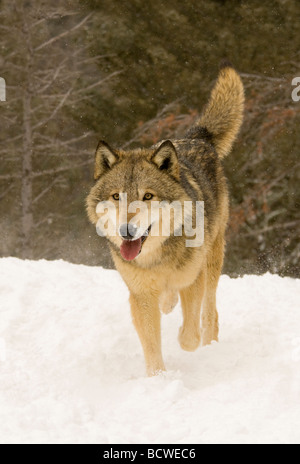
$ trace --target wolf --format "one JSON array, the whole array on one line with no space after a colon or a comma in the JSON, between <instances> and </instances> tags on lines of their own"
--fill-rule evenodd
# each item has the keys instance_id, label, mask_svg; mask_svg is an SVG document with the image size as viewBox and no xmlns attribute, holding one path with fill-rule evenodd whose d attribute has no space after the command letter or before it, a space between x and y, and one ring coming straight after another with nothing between
<instances>
[{"instance_id":1,"label":"wolf","mask_svg":"<svg viewBox=\"0 0 300 464\"><path fill-rule=\"evenodd\" d=\"M239 74L229 63L225 63L221 68L207 104L198 120L181 140L164 140L152 147L127 150L113 148L104 141L99 142L95 155L94 176L95 182L87 198L87 213L90 221L103 227L103 215L112 224L116 233L108 233L107 237L114 263L129 289L132 319L143 349L147 373L150 377L165 370L161 347L161 312L169 313L176 304L180 295L183 319L178 338L182 349L191 351L218 340L219 328L216 301L216 291L223 264L225 243L224 235L229 215L229 194L222 164L222 160L230 151L242 124L244 108L244 88ZM174 220L169 234L159 233L153 234L154 225L150 213L137 222L137 211L131 211L128 205L138 201L146 213L158 202L168 203L175 202L182 205L189 201L193 206L190 210L190 220L195 226L195 206L197 202L204 202L204 241L198 246L186 246L187 235L184 229L182 220L176 220L175 214L171 214ZM113 207L115 214L98 209L99 204L107 205L108 201ZM156 222L161 226L163 210ZM125 194L127 203L124 209Z\"/></svg>"}]
</instances>

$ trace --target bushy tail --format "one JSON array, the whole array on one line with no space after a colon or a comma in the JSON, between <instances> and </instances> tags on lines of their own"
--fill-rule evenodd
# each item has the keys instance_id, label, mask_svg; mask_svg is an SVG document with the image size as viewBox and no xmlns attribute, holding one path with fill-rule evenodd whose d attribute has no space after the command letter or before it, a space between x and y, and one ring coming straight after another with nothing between
<instances>
[{"instance_id":1,"label":"bushy tail","mask_svg":"<svg viewBox=\"0 0 300 464\"><path fill-rule=\"evenodd\" d=\"M221 159L225 157L230 151L242 123L244 106L244 89L240 77L230 64L224 64L221 69L216 83L213 89L208 103L201 117L187 135L190 138L202 138L203 136L210 139L214 145Z\"/></svg>"}]
</instances>

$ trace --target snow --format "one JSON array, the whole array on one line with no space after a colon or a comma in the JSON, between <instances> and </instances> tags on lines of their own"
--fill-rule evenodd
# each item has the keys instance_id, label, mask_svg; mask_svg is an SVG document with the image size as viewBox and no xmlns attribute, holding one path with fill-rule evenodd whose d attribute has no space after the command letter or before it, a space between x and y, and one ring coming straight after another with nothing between
<instances>
[{"instance_id":1,"label":"snow","mask_svg":"<svg viewBox=\"0 0 300 464\"><path fill-rule=\"evenodd\" d=\"M176 338L181 323L180 304L171 314L162 316L163 353L168 372L153 378L146 378L141 347L131 321L127 289L117 271L71 264L63 261L24 261L13 258L2 258L0 265L0 443L74 443L129 444L258 443L300 443L300 281L268 274L261 276L247 276L237 279L222 276L218 291L218 304L220 315L220 342L191 353L182 351Z\"/></svg>"}]
</instances>

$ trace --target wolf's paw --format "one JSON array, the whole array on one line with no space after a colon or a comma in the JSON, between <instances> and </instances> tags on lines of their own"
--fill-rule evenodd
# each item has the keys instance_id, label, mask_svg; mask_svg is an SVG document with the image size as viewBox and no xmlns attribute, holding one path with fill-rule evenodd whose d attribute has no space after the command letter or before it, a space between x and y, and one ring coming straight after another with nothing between
<instances>
[{"instance_id":1,"label":"wolf's paw","mask_svg":"<svg viewBox=\"0 0 300 464\"><path fill-rule=\"evenodd\" d=\"M199 347L201 339L200 332L201 331L194 332L188 331L181 327L179 331L178 339L180 344L181 348L186 351L194 351Z\"/></svg>"},{"instance_id":2,"label":"wolf's paw","mask_svg":"<svg viewBox=\"0 0 300 464\"><path fill-rule=\"evenodd\" d=\"M157 376L166 371L166 369L163 362L159 362L161 363L156 363L152 365L147 365L146 368L147 372L147 376L150 377Z\"/></svg>"},{"instance_id":3,"label":"wolf's paw","mask_svg":"<svg viewBox=\"0 0 300 464\"><path fill-rule=\"evenodd\" d=\"M206 346L211 344L213 340L218 342L218 328L206 328L201 330L201 346Z\"/></svg>"},{"instance_id":4,"label":"wolf's paw","mask_svg":"<svg viewBox=\"0 0 300 464\"><path fill-rule=\"evenodd\" d=\"M171 312L177 304L178 302L178 294L175 292L167 292L163 294L162 294L160 298L159 307L160 305L160 310L165 314L167 314Z\"/></svg>"}]
</instances>

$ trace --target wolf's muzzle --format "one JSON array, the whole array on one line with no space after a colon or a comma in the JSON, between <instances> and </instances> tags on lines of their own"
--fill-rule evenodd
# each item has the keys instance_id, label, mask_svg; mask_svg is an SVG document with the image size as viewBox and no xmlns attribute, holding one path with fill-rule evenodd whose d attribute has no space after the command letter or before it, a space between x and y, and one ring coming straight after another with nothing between
<instances>
[{"instance_id":1,"label":"wolf's muzzle","mask_svg":"<svg viewBox=\"0 0 300 464\"><path fill-rule=\"evenodd\" d=\"M124 223L124 224L121 225L119 229L119 233L122 238L126 240L133 240L135 237L138 231L138 227L136 226L137 225Z\"/></svg>"}]
</instances>

